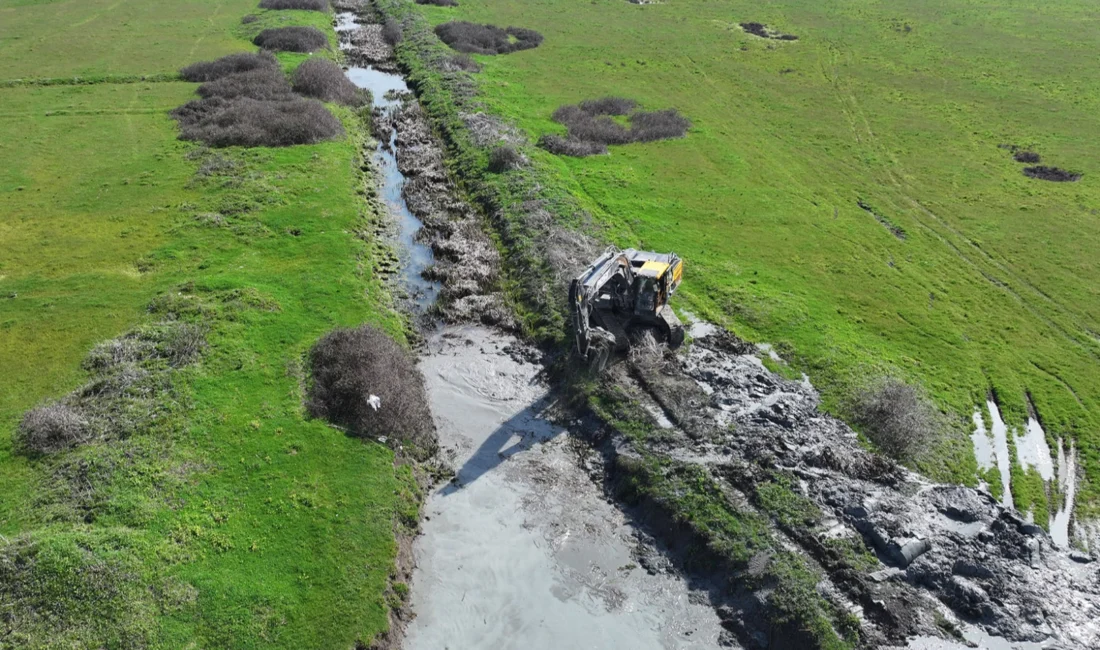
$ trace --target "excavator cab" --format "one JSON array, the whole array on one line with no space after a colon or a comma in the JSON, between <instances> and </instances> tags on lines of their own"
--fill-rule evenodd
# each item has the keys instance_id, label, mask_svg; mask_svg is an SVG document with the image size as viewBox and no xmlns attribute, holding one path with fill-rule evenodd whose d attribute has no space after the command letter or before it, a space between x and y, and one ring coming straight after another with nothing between
<instances>
[{"instance_id":1,"label":"excavator cab","mask_svg":"<svg viewBox=\"0 0 1100 650\"><path fill-rule=\"evenodd\" d=\"M671 348L677 348L684 340L684 328L668 304L682 280L683 261L673 253L663 254L632 249L621 251L611 246L570 284L570 298L577 353L598 369L603 369L612 352L629 350L632 338L647 329Z\"/></svg>"}]
</instances>

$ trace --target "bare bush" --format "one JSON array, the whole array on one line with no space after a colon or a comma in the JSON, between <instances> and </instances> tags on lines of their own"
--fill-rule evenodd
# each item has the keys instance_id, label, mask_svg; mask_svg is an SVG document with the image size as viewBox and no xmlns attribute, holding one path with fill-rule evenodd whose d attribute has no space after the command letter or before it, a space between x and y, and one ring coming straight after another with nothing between
<instances>
[{"instance_id":1,"label":"bare bush","mask_svg":"<svg viewBox=\"0 0 1100 650\"><path fill-rule=\"evenodd\" d=\"M227 75L261 69L278 69L278 63L272 54L266 51L258 53L241 53L228 55L213 61L194 63L180 70L180 75L184 80L194 82L206 82L221 78Z\"/></svg>"},{"instance_id":2,"label":"bare bush","mask_svg":"<svg viewBox=\"0 0 1100 650\"><path fill-rule=\"evenodd\" d=\"M504 54L537 47L543 40L542 35L533 30L511 26L504 29L493 25L472 23L464 21L453 21L436 26L435 33L445 44L460 52L493 55Z\"/></svg>"},{"instance_id":3,"label":"bare bush","mask_svg":"<svg viewBox=\"0 0 1100 650\"><path fill-rule=\"evenodd\" d=\"M301 10L327 12L329 8L328 0L261 0L259 7L261 8L275 10Z\"/></svg>"},{"instance_id":4,"label":"bare bush","mask_svg":"<svg viewBox=\"0 0 1100 650\"><path fill-rule=\"evenodd\" d=\"M648 142L657 140L679 138L684 137L692 123L675 109L666 110L649 112L635 112L630 117L631 127L630 132L632 140L636 142Z\"/></svg>"},{"instance_id":5,"label":"bare bush","mask_svg":"<svg viewBox=\"0 0 1100 650\"><path fill-rule=\"evenodd\" d=\"M249 14L242 17L240 22L243 24L250 24L259 20L259 16L255 14Z\"/></svg>"},{"instance_id":6,"label":"bare bush","mask_svg":"<svg viewBox=\"0 0 1100 650\"><path fill-rule=\"evenodd\" d=\"M89 435L89 428L87 419L74 409L62 403L54 403L35 408L25 413L15 433L14 443L23 453L40 454L52 453L70 448L85 441Z\"/></svg>"},{"instance_id":7,"label":"bare bush","mask_svg":"<svg viewBox=\"0 0 1100 650\"><path fill-rule=\"evenodd\" d=\"M447 59L447 68L454 70L462 70L468 72L480 72L482 66L468 54L459 53L452 56Z\"/></svg>"},{"instance_id":8,"label":"bare bush","mask_svg":"<svg viewBox=\"0 0 1100 650\"><path fill-rule=\"evenodd\" d=\"M317 28L305 26L288 26L289 27L263 29L253 40L254 44L270 51L284 51L304 53L312 52L327 46L328 40L325 34Z\"/></svg>"},{"instance_id":9,"label":"bare bush","mask_svg":"<svg viewBox=\"0 0 1100 650\"><path fill-rule=\"evenodd\" d=\"M616 116L627 115L636 108L637 102L631 99L621 97L610 96L598 99L582 101L579 106L580 110L590 115L609 115Z\"/></svg>"},{"instance_id":10,"label":"bare bush","mask_svg":"<svg viewBox=\"0 0 1100 650\"><path fill-rule=\"evenodd\" d=\"M343 129L339 121L319 101L294 98L284 101L264 101L244 97L228 100L217 97L190 102L173 111L172 116L180 123L181 139L199 141L214 147L237 146L286 146L316 143L342 135Z\"/></svg>"},{"instance_id":11,"label":"bare bush","mask_svg":"<svg viewBox=\"0 0 1100 650\"><path fill-rule=\"evenodd\" d=\"M387 436L409 441L423 447L434 446L434 427L428 405L423 378L412 356L384 332L369 324L353 329L338 329L322 337L311 349L309 359L312 381L307 400L307 407L312 415L345 427L354 435L369 437Z\"/></svg>"},{"instance_id":12,"label":"bare bush","mask_svg":"<svg viewBox=\"0 0 1100 650\"><path fill-rule=\"evenodd\" d=\"M396 47L402 40L403 32L401 24L392 18L388 18L385 22L382 28L381 34L383 41L392 47Z\"/></svg>"},{"instance_id":13,"label":"bare bush","mask_svg":"<svg viewBox=\"0 0 1100 650\"><path fill-rule=\"evenodd\" d=\"M350 106L360 106L367 102L368 96L349 80L340 66L326 59L311 59L302 63L293 73L293 90L298 93L328 102L335 102Z\"/></svg>"},{"instance_id":14,"label":"bare bush","mask_svg":"<svg viewBox=\"0 0 1100 650\"><path fill-rule=\"evenodd\" d=\"M200 85L196 91L199 96L205 98L217 97L228 100L243 97L259 100L283 100L292 99L290 84L281 70L277 68L258 68L258 69L226 75Z\"/></svg>"},{"instance_id":15,"label":"bare bush","mask_svg":"<svg viewBox=\"0 0 1100 650\"><path fill-rule=\"evenodd\" d=\"M501 173L522 168L526 162L524 156L512 146L507 145L494 148L490 153L488 164L489 171L496 173Z\"/></svg>"},{"instance_id":16,"label":"bare bush","mask_svg":"<svg viewBox=\"0 0 1100 650\"><path fill-rule=\"evenodd\" d=\"M1042 165L1038 165L1024 168L1023 172L1027 177L1038 179L1057 182L1074 182L1080 179L1082 174L1075 172L1065 170L1060 168Z\"/></svg>"},{"instance_id":17,"label":"bare bush","mask_svg":"<svg viewBox=\"0 0 1100 650\"><path fill-rule=\"evenodd\" d=\"M455 0L416 0L416 3L422 5L431 5L443 7L453 7L458 6L458 2Z\"/></svg>"},{"instance_id":18,"label":"bare bush","mask_svg":"<svg viewBox=\"0 0 1100 650\"><path fill-rule=\"evenodd\" d=\"M935 408L918 389L896 378L887 377L875 380L860 389L850 403L849 408L855 421L879 451L890 457L903 462L913 460L939 436L941 429L940 418Z\"/></svg>"},{"instance_id":19,"label":"bare bush","mask_svg":"<svg viewBox=\"0 0 1100 650\"><path fill-rule=\"evenodd\" d=\"M566 155L574 157L583 157L607 154L608 150L606 145L602 143L575 139L553 134L545 134L538 139L537 146L556 155Z\"/></svg>"},{"instance_id":20,"label":"bare bush","mask_svg":"<svg viewBox=\"0 0 1100 650\"><path fill-rule=\"evenodd\" d=\"M1031 151L1016 151L1013 156L1015 161L1023 163L1039 163L1041 159L1040 155Z\"/></svg>"}]
</instances>

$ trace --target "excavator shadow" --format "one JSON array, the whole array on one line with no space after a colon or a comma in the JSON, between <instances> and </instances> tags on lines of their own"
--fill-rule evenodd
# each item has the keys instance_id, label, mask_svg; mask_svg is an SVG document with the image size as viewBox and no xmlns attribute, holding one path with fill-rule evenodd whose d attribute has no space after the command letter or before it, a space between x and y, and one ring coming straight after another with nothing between
<instances>
[{"instance_id":1,"label":"excavator shadow","mask_svg":"<svg viewBox=\"0 0 1100 650\"><path fill-rule=\"evenodd\" d=\"M455 493L498 467L514 456L529 450L539 444L549 441L566 432L564 428L552 424L539 416L547 405L547 399L543 398L528 406L508 419L485 438L474 452L457 471L452 481L439 492L444 496Z\"/></svg>"}]
</instances>

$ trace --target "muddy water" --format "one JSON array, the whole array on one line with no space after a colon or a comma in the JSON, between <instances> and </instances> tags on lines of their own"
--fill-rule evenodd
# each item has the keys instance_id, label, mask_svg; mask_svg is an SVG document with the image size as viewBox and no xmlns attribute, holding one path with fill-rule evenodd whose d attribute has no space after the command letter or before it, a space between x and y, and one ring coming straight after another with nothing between
<instances>
[{"instance_id":1,"label":"muddy water","mask_svg":"<svg viewBox=\"0 0 1100 650\"><path fill-rule=\"evenodd\" d=\"M1060 437L1058 448L1058 477L1059 489L1064 498L1062 505L1050 520L1050 534L1054 543L1063 548L1069 548L1069 525L1075 501L1075 497L1077 477L1077 452L1075 446L1071 441L1068 456L1065 451L1063 441Z\"/></svg>"},{"instance_id":2,"label":"muddy water","mask_svg":"<svg viewBox=\"0 0 1100 650\"><path fill-rule=\"evenodd\" d=\"M992 423L993 447L997 465L1001 478L1003 492L1002 503L1007 507L1014 507L1010 484L1010 465L1011 461L1007 443L1007 427L994 400L988 398L987 405Z\"/></svg>"},{"instance_id":3,"label":"muddy water","mask_svg":"<svg viewBox=\"0 0 1100 650\"><path fill-rule=\"evenodd\" d=\"M541 418L548 390L537 378L540 366L516 360L503 349L515 340L483 327L447 328L432 338L421 361L442 447L452 455L457 479L432 493L426 502L423 534L413 546L416 560L411 595L416 618L409 624L405 645L408 650L483 648L552 648L697 649L716 647L722 630L714 610L693 596L681 579L665 571L651 574L638 566L636 531L582 468L581 447L564 431Z\"/></svg>"},{"instance_id":4,"label":"muddy water","mask_svg":"<svg viewBox=\"0 0 1100 650\"><path fill-rule=\"evenodd\" d=\"M1040 424L1034 417L1029 417L1024 435L1017 435L1014 430L1014 440L1018 459L1022 467L1026 470L1030 468L1036 469L1044 481L1051 481L1054 475L1053 462L1050 449L1047 443L1045 433Z\"/></svg>"},{"instance_id":5,"label":"muddy water","mask_svg":"<svg viewBox=\"0 0 1100 650\"><path fill-rule=\"evenodd\" d=\"M395 156L396 148L396 132L391 132L388 142L378 142L371 158L379 176L381 193L398 228L398 248L402 261L402 281L417 310L423 312L434 303L440 289L439 283L427 280L421 274L434 263L434 256L430 247L418 241L416 235L423 225L410 211L402 194L405 178L398 168ZM353 67L346 69L346 75L357 87L370 90L375 111L393 111L400 103L399 94L408 93L409 89L401 75L379 71L372 67ZM339 13L336 17L336 32L345 32L355 29L357 25L354 15L350 13Z\"/></svg>"}]
</instances>

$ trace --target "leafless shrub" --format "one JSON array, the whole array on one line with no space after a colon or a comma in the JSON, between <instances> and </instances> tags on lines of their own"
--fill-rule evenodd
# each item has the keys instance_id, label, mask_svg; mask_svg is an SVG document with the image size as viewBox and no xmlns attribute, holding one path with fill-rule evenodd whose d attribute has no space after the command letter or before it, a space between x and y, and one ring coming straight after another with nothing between
<instances>
[{"instance_id":1,"label":"leafless shrub","mask_svg":"<svg viewBox=\"0 0 1100 650\"><path fill-rule=\"evenodd\" d=\"M556 155L565 155L575 157L587 157L585 156L608 154L607 145L597 142L585 141L553 134L545 134L539 138L537 146Z\"/></svg>"},{"instance_id":2,"label":"leafless shrub","mask_svg":"<svg viewBox=\"0 0 1100 650\"><path fill-rule=\"evenodd\" d=\"M261 8L275 10L301 10L327 12L329 8L328 0L261 0L259 7Z\"/></svg>"},{"instance_id":3,"label":"leafless shrub","mask_svg":"<svg viewBox=\"0 0 1100 650\"><path fill-rule=\"evenodd\" d=\"M582 101L579 106L580 110L590 115L611 115L615 116L626 115L636 108L637 102L631 99L621 97L610 96L598 99Z\"/></svg>"},{"instance_id":4,"label":"leafless shrub","mask_svg":"<svg viewBox=\"0 0 1100 650\"><path fill-rule=\"evenodd\" d=\"M392 18L388 18L383 25L381 34L383 41L392 47L396 47L402 40L403 32L401 24Z\"/></svg>"},{"instance_id":5,"label":"leafless shrub","mask_svg":"<svg viewBox=\"0 0 1100 650\"><path fill-rule=\"evenodd\" d=\"M62 403L54 403L35 408L25 413L15 433L14 443L23 453L44 454L56 452L72 447L85 441L89 434L88 420L74 409Z\"/></svg>"},{"instance_id":6,"label":"leafless shrub","mask_svg":"<svg viewBox=\"0 0 1100 650\"><path fill-rule=\"evenodd\" d=\"M303 95L329 102L335 102L351 106L361 106L367 101L367 95L348 79L344 72L337 64L325 59L311 59L302 63L293 73L293 90Z\"/></svg>"},{"instance_id":7,"label":"leafless shrub","mask_svg":"<svg viewBox=\"0 0 1100 650\"><path fill-rule=\"evenodd\" d=\"M631 127L630 132L632 140L636 142L647 142L664 139L680 138L684 136L691 125L689 120L674 109L669 109L658 111L633 113L630 117Z\"/></svg>"},{"instance_id":8,"label":"leafless shrub","mask_svg":"<svg viewBox=\"0 0 1100 650\"><path fill-rule=\"evenodd\" d=\"M326 35L317 28L305 26L289 26L287 27L263 29L253 40L254 44L270 51L286 51L304 53L312 52L327 46L328 42Z\"/></svg>"},{"instance_id":9,"label":"leafless shrub","mask_svg":"<svg viewBox=\"0 0 1100 650\"><path fill-rule=\"evenodd\" d=\"M290 85L282 71L276 68L265 68L267 67L226 75L200 85L196 91L199 96L205 98L217 97L228 100L243 97L259 100L286 100L292 98Z\"/></svg>"},{"instance_id":10,"label":"leafless shrub","mask_svg":"<svg viewBox=\"0 0 1100 650\"><path fill-rule=\"evenodd\" d=\"M311 349L309 359L312 381L307 400L307 406L311 414L345 427L354 435L369 437L387 436L409 441L423 447L434 446L434 427L428 406L423 379L411 355L384 332L370 325L364 325L354 329L338 329L322 337ZM373 405L371 395L379 398Z\"/></svg>"},{"instance_id":11,"label":"leafless shrub","mask_svg":"<svg viewBox=\"0 0 1100 650\"><path fill-rule=\"evenodd\" d=\"M1031 151L1016 151L1013 156L1015 161L1023 163L1038 163L1041 159L1040 155Z\"/></svg>"},{"instance_id":12,"label":"leafless shrub","mask_svg":"<svg viewBox=\"0 0 1100 650\"><path fill-rule=\"evenodd\" d=\"M184 80L194 82L208 82L232 74L267 68L272 69L278 69L278 62L270 52L263 51L259 53L241 53L228 55L213 61L194 63L180 70L180 75Z\"/></svg>"},{"instance_id":13,"label":"leafless shrub","mask_svg":"<svg viewBox=\"0 0 1100 650\"><path fill-rule=\"evenodd\" d=\"M446 63L447 68L453 70L461 70L474 73L479 72L483 67L468 54L459 53L447 58Z\"/></svg>"},{"instance_id":14,"label":"leafless shrub","mask_svg":"<svg viewBox=\"0 0 1100 650\"><path fill-rule=\"evenodd\" d=\"M1065 170L1060 168L1042 165L1038 165L1024 168L1023 172L1027 177L1043 180L1058 182L1074 182L1080 179L1082 174L1075 172Z\"/></svg>"},{"instance_id":15,"label":"leafless shrub","mask_svg":"<svg viewBox=\"0 0 1100 650\"><path fill-rule=\"evenodd\" d=\"M259 20L259 16L255 14L249 14L241 17L241 24L250 24Z\"/></svg>"},{"instance_id":16,"label":"leafless shrub","mask_svg":"<svg viewBox=\"0 0 1100 650\"><path fill-rule=\"evenodd\" d=\"M502 173L522 168L526 162L524 156L512 146L507 145L494 148L490 153L488 164L489 171L496 173Z\"/></svg>"},{"instance_id":17,"label":"leafless shrub","mask_svg":"<svg viewBox=\"0 0 1100 650\"><path fill-rule=\"evenodd\" d=\"M436 26L435 32L442 41L452 48L460 52L494 55L508 53L537 47L543 40L542 35L533 30L515 27L502 28L486 24L479 24L462 21L453 21Z\"/></svg>"},{"instance_id":18,"label":"leafless shrub","mask_svg":"<svg viewBox=\"0 0 1100 650\"><path fill-rule=\"evenodd\" d=\"M928 448L941 433L941 424L938 412L925 396L916 388L896 378L886 377L874 380L862 387L850 401L849 409L855 422L881 453L900 461L910 461L916 458L921 450Z\"/></svg>"},{"instance_id":19,"label":"leafless shrub","mask_svg":"<svg viewBox=\"0 0 1100 650\"><path fill-rule=\"evenodd\" d=\"M286 146L315 143L340 136L344 132L341 124L321 103L314 100L292 99L285 101L263 101L245 97L229 100L217 97L190 102L173 111L172 115L180 123L181 139L200 141L212 147L239 146Z\"/></svg>"},{"instance_id":20,"label":"leafless shrub","mask_svg":"<svg viewBox=\"0 0 1100 650\"><path fill-rule=\"evenodd\" d=\"M458 6L458 2L455 0L416 0L416 3L422 5L431 5L443 7L451 7Z\"/></svg>"}]
</instances>

